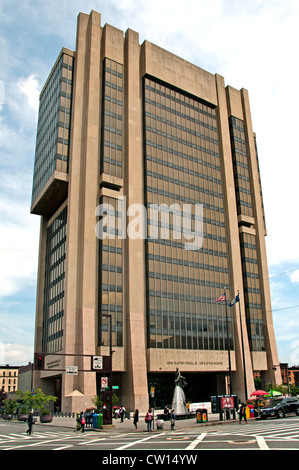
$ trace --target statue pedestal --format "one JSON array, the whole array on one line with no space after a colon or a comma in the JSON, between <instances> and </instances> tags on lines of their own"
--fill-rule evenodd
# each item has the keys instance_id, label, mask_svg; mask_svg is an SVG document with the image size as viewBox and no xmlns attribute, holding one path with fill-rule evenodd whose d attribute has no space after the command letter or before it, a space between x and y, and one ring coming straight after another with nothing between
<instances>
[{"instance_id":1,"label":"statue pedestal","mask_svg":"<svg viewBox=\"0 0 299 470\"><path fill-rule=\"evenodd\" d=\"M172 409L174 409L176 414L177 415L184 414L188 413L186 406L186 402L185 395L183 390L178 384L175 388L173 396L172 405Z\"/></svg>"}]
</instances>

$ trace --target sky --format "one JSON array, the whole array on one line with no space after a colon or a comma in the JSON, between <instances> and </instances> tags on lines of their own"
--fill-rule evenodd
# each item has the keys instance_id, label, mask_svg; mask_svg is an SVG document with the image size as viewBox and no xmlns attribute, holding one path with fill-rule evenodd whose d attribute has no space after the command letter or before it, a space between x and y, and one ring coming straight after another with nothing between
<instances>
[{"instance_id":1,"label":"sky","mask_svg":"<svg viewBox=\"0 0 299 470\"><path fill-rule=\"evenodd\" d=\"M298 122L299 97L298 90L298 45L299 1L293 0L143 0L0 0L0 364L21 365L33 360L37 268L40 218L30 214L30 210L37 121L40 92L62 47L75 48L77 15L95 10L102 14L102 26L108 23L124 31L130 28L138 32L140 43L147 40L181 57L206 70L223 76L226 84L238 89L245 88L249 91L253 127L256 132L267 229L266 241L271 292L274 328L280 361L299 366L299 307L298 178L299 171Z\"/></svg>"}]
</instances>

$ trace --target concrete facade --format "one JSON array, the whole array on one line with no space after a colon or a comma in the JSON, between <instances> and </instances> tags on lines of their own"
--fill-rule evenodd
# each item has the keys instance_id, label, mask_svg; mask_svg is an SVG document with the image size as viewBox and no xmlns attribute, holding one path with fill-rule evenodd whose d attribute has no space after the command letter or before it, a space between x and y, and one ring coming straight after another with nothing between
<instances>
[{"instance_id":1,"label":"concrete facade","mask_svg":"<svg viewBox=\"0 0 299 470\"><path fill-rule=\"evenodd\" d=\"M145 95L155 92L157 96L173 96L173 103L183 97L190 112L189 122L198 125L192 113L197 111L197 102L214 117L201 128L217 130L217 143L208 129L206 140L217 147L216 164L208 164L204 181L218 180L223 204L222 226L225 233L225 266L217 282L206 284L215 287L202 314L219 326L225 311L216 310L213 303L227 287L227 300L233 299L239 290L240 301L230 309L233 348L230 352L233 390L241 399L245 398L244 367L248 397L254 389L253 371L260 371L265 380L280 383L279 365L273 326L265 241L265 226L256 147L247 89L237 90L225 85L223 77L211 74L147 41L140 45L138 33L129 29L125 33L109 25L101 26L101 15L93 10L89 15L80 13L78 17L76 51L63 49L41 94L40 117L43 110L43 101L57 73L61 70L63 89L59 110L64 112L67 118L59 117L57 150L54 159L57 165L32 202L31 212L41 216L36 318L35 351L59 356L59 367L34 373L34 387L51 388L51 380L61 379L61 411L77 411L92 405L92 399L99 392L97 372L90 372L90 357L94 355L109 355L109 344L105 340L110 327L112 332L113 363L113 382L120 386L122 402L130 409L147 409L149 400L148 374L174 373L176 367L189 374L214 373L218 385L218 393L225 393L225 383L229 365L224 333L218 333L212 348L193 346L201 342L186 331L178 340L182 346L192 340L192 347L165 347L172 344L170 317L168 312L168 336L162 332L163 346L159 347L158 323L152 337L156 347L151 347L148 321L150 317L149 271L151 246L141 237L120 236L121 243L109 248L100 243L95 232L98 221L97 208L100 201L124 198L127 221L133 221L133 204L146 205L149 191L147 173L156 181L154 174L146 171L146 132L152 132L146 124L146 117L152 113L153 95L146 102ZM121 276L121 285L111 281L107 296L115 298L112 313L110 299L104 311L104 270L104 256L106 252L121 256L121 265L110 266L109 279ZM183 148L193 146L182 137L178 137L178 160L187 162ZM162 128L161 141L155 148L156 156L152 161L161 161L165 134ZM194 279L195 295L189 297L191 308L197 308L199 285ZM175 129L175 120L165 105L165 123ZM64 369L72 364L78 366L78 375L65 374ZM198 172L187 170L192 192ZM205 220L214 217L208 211L212 204L211 197L204 211ZM234 154L234 145L243 140L243 150ZM50 292L54 285L59 289L45 301L45 291ZM169 175L181 167L168 162ZM201 267L207 265L199 251L197 262ZM258 297L258 307L249 298L253 291ZM105 312L112 315L112 325L106 324ZM240 180L247 181L249 187L245 188L238 189ZM212 233L209 238L216 243L221 237ZM246 164L238 162L238 155L246 156ZM188 258L188 269L192 270L193 256ZM254 252L251 258L243 251L250 248ZM199 138L192 130L186 136L194 135L198 146ZM215 327L207 345L216 337ZM207 260L213 251L205 247ZM212 190L204 187L203 194L212 194ZM245 193L247 202L237 204ZM36 155L36 166L44 157ZM198 325L194 311L190 318ZM247 333L251 327L260 333ZM187 309L183 321L190 319ZM238 177L239 168L247 171ZM54 251L58 258L50 261ZM244 266L245 260L249 262L247 272ZM257 280L254 288L249 279ZM182 110L178 119L184 119ZM112 94L106 98L108 88ZM169 177L169 189L173 180ZM251 265L256 271L250 273Z\"/></svg>"}]
</instances>

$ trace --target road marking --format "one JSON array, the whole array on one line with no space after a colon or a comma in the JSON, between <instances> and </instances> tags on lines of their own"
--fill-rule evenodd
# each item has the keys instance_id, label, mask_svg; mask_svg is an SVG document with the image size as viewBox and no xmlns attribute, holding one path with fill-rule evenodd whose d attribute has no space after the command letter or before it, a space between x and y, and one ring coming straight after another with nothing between
<instances>
[{"instance_id":1,"label":"road marking","mask_svg":"<svg viewBox=\"0 0 299 470\"><path fill-rule=\"evenodd\" d=\"M203 433L199 435L194 441L189 444L190 445L186 447L186 450L191 450L195 448L199 442L200 442L204 439L207 434L208 433Z\"/></svg>"},{"instance_id":2,"label":"road marking","mask_svg":"<svg viewBox=\"0 0 299 470\"><path fill-rule=\"evenodd\" d=\"M7 438L5 439L10 439L14 440L16 438L14 437L13 437L7 434L8 435L4 435L0 434L0 437Z\"/></svg>"},{"instance_id":3,"label":"road marking","mask_svg":"<svg viewBox=\"0 0 299 470\"><path fill-rule=\"evenodd\" d=\"M116 450L122 450L133 446L146 441L158 436L153 435L146 438L131 442L132 443L127 444L115 449ZM163 435L165 435L165 433L161 433L160 435L159 433L159 437Z\"/></svg>"},{"instance_id":4,"label":"road marking","mask_svg":"<svg viewBox=\"0 0 299 470\"><path fill-rule=\"evenodd\" d=\"M68 448L73 447L73 445L67 445L63 447L60 447L52 449L53 450L64 450Z\"/></svg>"},{"instance_id":5,"label":"road marking","mask_svg":"<svg viewBox=\"0 0 299 470\"><path fill-rule=\"evenodd\" d=\"M24 443L20 445L10 447L2 448L2 450L13 450L19 448L25 447L29 447L36 446L36 447L45 445L46 444L50 443L50 444L56 441L71 439L74 437L62 437L62 438L46 440L43 440L38 442L34 442L30 444Z\"/></svg>"},{"instance_id":6,"label":"road marking","mask_svg":"<svg viewBox=\"0 0 299 470\"><path fill-rule=\"evenodd\" d=\"M263 436L258 436L256 435L255 437L260 449L263 450L269 450L269 448Z\"/></svg>"}]
</instances>

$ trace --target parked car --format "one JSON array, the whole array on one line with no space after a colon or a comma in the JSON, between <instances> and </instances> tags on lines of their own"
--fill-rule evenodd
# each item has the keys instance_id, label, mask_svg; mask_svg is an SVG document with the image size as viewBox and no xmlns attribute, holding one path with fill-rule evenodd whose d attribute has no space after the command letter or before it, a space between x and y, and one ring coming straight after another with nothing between
<instances>
[{"instance_id":1,"label":"parked car","mask_svg":"<svg viewBox=\"0 0 299 470\"><path fill-rule=\"evenodd\" d=\"M296 413L299 417L299 402L298 398L294 397L277 397L270 399L269 405L265 405L265 407L260 411L260 415L262 419L266 419L268 417L273 417L282 418L289 414Z\"/></svg>"}]
</instances>

